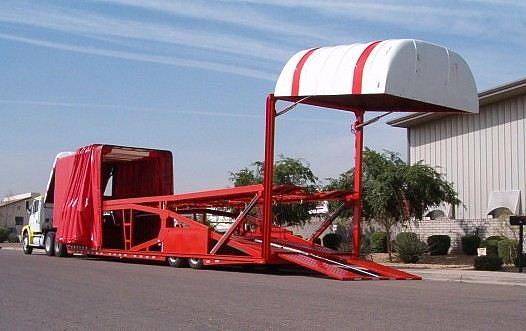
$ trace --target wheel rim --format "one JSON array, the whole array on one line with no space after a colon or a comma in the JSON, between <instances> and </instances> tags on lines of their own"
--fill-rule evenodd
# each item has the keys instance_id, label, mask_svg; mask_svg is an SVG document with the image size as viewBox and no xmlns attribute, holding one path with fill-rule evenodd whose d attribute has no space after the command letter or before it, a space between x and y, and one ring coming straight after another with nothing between
<instances>
[{"instance_id":1,"label":"wheel rim","mask_svg":"<svg viewBox=\"0 0 526 331\"><path fill-rule=\"evenodd\" d=\"M27 235L24 235L23 240L23 248L27 250L27 249L29 246L29 241Z\"/></svg>"},{"instance_id":2,"label":"wheel rim","mask_svg":"<svg viewBox=\"0 0 526 331\"><path fill-rule=\"evenodd\" d=\"M170 263L175 263L176 262L176 258L172 257L168 257L169 264Z\"/></svg>"},{"instance_id":3,"label":"wheel rim","mask_svg":"<svg viewBox=\"0 0 526 331\"><path fill-rule=\"evenodd\" d=\"M47 252L51 251L50 237L48 236L45 243L45 247L46 251L49 251Z\"/></svg>"},{"instance_id":4,"label":"wheel rim","mask_svg":"<svg viewBox=\"0 0 526 331\"><path fill-rule=\"evenodd\" d=\"M190 263L195 264L199 264L199 259L190 258L190 260L189 258Z\"/></svg>"}]
</instances>

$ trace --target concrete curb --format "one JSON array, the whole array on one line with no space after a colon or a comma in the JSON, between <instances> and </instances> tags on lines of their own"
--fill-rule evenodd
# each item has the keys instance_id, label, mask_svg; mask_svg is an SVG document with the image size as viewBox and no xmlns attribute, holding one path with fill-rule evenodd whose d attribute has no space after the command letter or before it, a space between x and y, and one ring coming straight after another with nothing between
<instances>
[{"instance_id":1,"label":"concrete curb","mask_svg":"<svg viewBox=\"0 0 526 331\"><path fill-rule=\"evenodd\" d=\"M492 272L468 270L435 269L431 270L413 269L405 269L405 271L419 275L425 280L440 281L481 284L496 285L519 286L526 287L526 273L496 272Z\"/></svg>"}]
</instances>

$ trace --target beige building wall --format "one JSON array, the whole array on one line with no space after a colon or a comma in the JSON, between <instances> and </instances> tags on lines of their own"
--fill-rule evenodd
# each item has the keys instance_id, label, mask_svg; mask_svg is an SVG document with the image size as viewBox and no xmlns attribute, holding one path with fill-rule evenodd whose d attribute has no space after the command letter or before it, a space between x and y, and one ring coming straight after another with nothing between
<instances>
[{"instance_id":1,"label":"beige building wall","mask_svg":"<svg viewBox=\"0 0 526 331\"><path fill-rule=\"evenodd\" d=\"M0 206L0 226L4 227L11 230L12 232L16 231L16 233L20 234L22 227L28 223L28 215L26 209L26 200L20 200L14 202L8 203Z\"/></svg>"},{"instance_id":2,"label":"beige building wall","mask_svg":"<svg viewBox=\"0 0 526 331\"><path fill-rule=\"evenodd\" d=\"M525 162L526 148L526 92L492 102L481 102L480 113L476 115L450 115L425 121L420 124L408 126L409 162L414 163L420 161L436 167L453 183L464 205L456 208L455 219L484 219L488 217L488 206L492 192L503 192L520 191L520 203L518 213L524 213L526 193L526 166Z\"/></svg>"}]
</instances>

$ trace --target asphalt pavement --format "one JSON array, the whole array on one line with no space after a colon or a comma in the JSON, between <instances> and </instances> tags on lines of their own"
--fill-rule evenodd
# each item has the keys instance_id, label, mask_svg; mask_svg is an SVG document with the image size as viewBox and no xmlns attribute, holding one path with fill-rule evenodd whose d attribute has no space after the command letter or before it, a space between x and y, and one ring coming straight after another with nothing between
<instances>
[{"instance_id":1,"label":"asphalt pavement","mask_svg":"<svg viewBox=\"0 0 526 331\"><path fill-rule=\"evenodd\" d=\"M298 272L244 272L238 269L210 270L175 269L167 266L91 259L78 257L65 258L49 257L39 254L24 256L21 251L0 249L0 329L11 330L51 329L56 330L101 330L116 329L139 330L147 329L172 330L188 329L197 330L266 330L270 329L313 330L406 330L410 329L429 330L482 330L489 329L524 330L526 317L526 287L508 286L488 284L470 284L461 282L417 281L375 281L343 282Z\"/></svg>"}]
</instances>

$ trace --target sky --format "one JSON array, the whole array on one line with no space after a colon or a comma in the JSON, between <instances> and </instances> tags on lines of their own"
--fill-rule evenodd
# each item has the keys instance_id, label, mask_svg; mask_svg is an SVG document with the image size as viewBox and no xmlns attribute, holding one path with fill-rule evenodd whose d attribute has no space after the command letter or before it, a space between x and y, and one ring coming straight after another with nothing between
<instances>
[{"instance_id":1,"label":"sky","mask_svg":"<svg viewBox=\"0 0 526 331\"><path fill-rule=\"evenodd\" d=\"M464 57L472 69L479 91L526 77L526 2L507 0L420 1L410 0L353 1L347 0L231 0L219 1L103 0L51 1L1 0L0 5L0 196L31 191L44 191L55 154L89 144L100 143L167 149L173 151L176 193L230 186L229 173L262 158L265 96L273 91L276 79L288 58L298 51L307 48L395 38L416 38L451 48ZM304 159L320 179L334 177L353 166L353 140L350 132L351 114L302 106L277 121L276 153ZM406 132L402 129L389 128L384 122L397 116L393 115L365 129L365 145L377 150L393 150L406 157Z\"/></svg>"}]
</instances>

